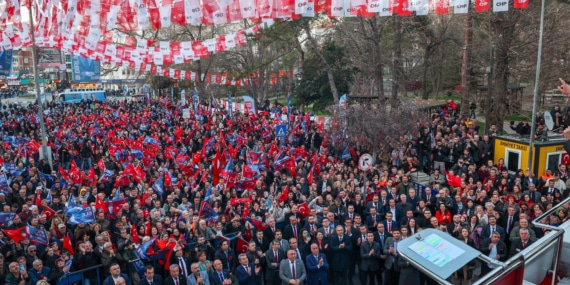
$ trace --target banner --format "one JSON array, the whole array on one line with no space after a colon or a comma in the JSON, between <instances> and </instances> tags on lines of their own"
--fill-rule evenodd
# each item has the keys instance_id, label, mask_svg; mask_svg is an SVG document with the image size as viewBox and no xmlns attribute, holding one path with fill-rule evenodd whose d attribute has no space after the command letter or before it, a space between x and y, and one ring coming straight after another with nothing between
<instances>
[{"instance_id":1,"label":"banner","mask_svg":"<svg viewBox=\"0 0 570 285\"><path fill-rule=\"evenodd\" d=\"M72 55L72 70L73 82L100 82L100 63L101 62L75 55Z\"/></svg>"},{"instance_id":2,"label":"banner","mask_svg":"<svg viewBox=\"0 0 570 285\"><path fill-rule=\"evenodd\" d=\"M248 113L256 113L255 110L255 102L253 98L249 96L243 96L244 102L244 110L248 109Z\"/></svg>"},{"instance_id":3,"label":"banner","mask_svg":"<svg viewBox=\"0 0 570 285\"><path fill-rule=\"evenodd\" d=\"M1 51L0 52L0 75L2 75L9 76L10 74L12 62L13 52L12 50L3 50Z\"/></svg>"},{"instance_id":4,"label":"banner","mask_svg":"<svg viewBox=\"0 0 570 285\"><path fill-rule=\"evenodd\" d=\"M75 206L77 207L71 208L66 210L66 214L70 217L68 221L69 224L74 225L83 223L87 224L95 222L95 218L92 210L91 207Z\"/></svg>"},{"instance_id":5,"label":"banner","mask_svg":"<svg viewBox=\"0 0 570 285\"><path fill-rule=\"evenodd\" d=\"M233 114L233 109L232 98L232 94L230 94L232 93L228 94L228 103L229 117L232 118Z\"/></svg>"}]
</instances>

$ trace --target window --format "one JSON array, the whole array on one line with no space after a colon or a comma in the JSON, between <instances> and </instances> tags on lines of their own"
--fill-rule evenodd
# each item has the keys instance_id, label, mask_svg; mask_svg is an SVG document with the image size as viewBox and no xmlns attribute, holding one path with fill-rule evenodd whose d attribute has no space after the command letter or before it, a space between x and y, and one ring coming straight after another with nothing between
<instances>
[{"instance_id":1,"label":"window","mask_svg":"<svg viewBox=\"0 0 570 285\"><path fill-rule=\"evenodd\" d=\"M552 170L556 170L560 164L561 162L562 154L566 152L556 152L554 153L550 153L547 155L546 166L546 170L550 169Z\"/></svg>"},{"instance_id":2,"label":"window","mask_svg":"<svg viewBox=\"0 0 570 285\"><path fill-rule=\"evenodd\" d=\"M505 163L509 172L513 172L514 173L519 169L521 168L521 159L522 153L519 151L511 149L507 149L505 150L505 154L506 160L505 158Z\"/></svg>"}]
</instances>

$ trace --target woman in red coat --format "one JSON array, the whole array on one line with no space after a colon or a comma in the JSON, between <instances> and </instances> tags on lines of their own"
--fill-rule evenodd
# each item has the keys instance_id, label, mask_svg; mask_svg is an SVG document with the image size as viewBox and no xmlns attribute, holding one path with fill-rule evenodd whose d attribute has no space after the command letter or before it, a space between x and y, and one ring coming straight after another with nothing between
<instances>
[{"instance_id":1,"label":"woman in red coat","mask_svg":"<svg viewBox=\"0 0 570 285\"><path fill-rule=\"evenodd\" d=\"M450 224L452 220L451 213L446 207L444 203L440 203L439 205L439 209L440 210L436 211L436 217L439 223L441 223L443 222L447 224Z\"/></svg>"}]
</instances>

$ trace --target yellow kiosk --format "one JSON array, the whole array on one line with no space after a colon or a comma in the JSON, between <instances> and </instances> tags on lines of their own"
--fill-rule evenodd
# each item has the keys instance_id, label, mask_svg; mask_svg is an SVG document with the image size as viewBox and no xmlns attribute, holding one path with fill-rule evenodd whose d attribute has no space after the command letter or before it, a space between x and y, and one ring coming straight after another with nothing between
<instances>
[{"instance_id":1,"label":"yellow kiosk","mask_svg":"<svg viewBox=\"0 0 570 285\"><path fill-rule=\"evenodd\" d=\"M496 162L502 157L509 172L515 172L519 169L528 169L528 163L530 147L529 145L530 141L529 136L509 135L495 137L494 150L494 161ZM531 169L537 178L543 175L547 169L557 169L560 164L564 162L567 163L566 152L563 147L565 140L563 136L558 134L553 135L549 134L547 141L534 141Z\"/></svg>"}]
</instances>

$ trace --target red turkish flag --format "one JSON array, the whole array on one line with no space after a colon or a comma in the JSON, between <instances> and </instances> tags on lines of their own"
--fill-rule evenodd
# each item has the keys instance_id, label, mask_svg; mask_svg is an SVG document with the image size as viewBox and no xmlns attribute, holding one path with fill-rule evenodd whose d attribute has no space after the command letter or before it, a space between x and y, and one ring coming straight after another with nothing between
<instances>
[{"instance_id":1,"label":"red turkish flag","mask_svg":"<svg viewBox=\"0 0 570 285\"><path fill-rule=\"evenodd\" d=\"M25 226L20 227L20 228L12 230L5 229L3 230L7 237L8 237L14 241L14 242L18 243L24 239L24 238L29 236L27 232L27 227Z\"/></svg>"},{"instance_id":2,"label":"red turkish flag","mask_svg":"<svg viewBox=\"0 0 570 285\"><path fill-rule=\"evenodd\" d=\"M131 234L133 241L134 242L138 244L140 243L140 240L136 225L134 224L132 224L131 229Z\"/></svg>"},{"instance_id":3,"label":"red turkish flag","mask_svg":"<svg viewBox=\"0 0 570 285\"><path fill-rule=\"evenodd\" d=\"M202 42L203 41L196 41L192 42L192 49L194 53L195 56L199 58L205 58L209 57L209 52L207 48Z\"/></svg>"},{"instance_id":4,"label":"red turkish flag","mask_svg":"<svg viewBox=\"0 0 570 285\"><path fill-rule=\"evenodd\" d=\"M310 211L307 202L305 202L303 203L298 205L298 211L301 215L304 218L310 215Z\"/></svg>"},{"instance_id":5,"label":"red turkish flag","mask_svg":"<svg viewBox=\"0 0 570 285\"><path fill-rule=\"evenodd\" d=\"M68 251L72 256L74 253L74 251L73 246L71 240L69 236L69 234L66 234L63 241L63 248L68 250Z\"/></svg>"},{"instance_id":6,"label":"red turkish flag","mask_svg":"<svg viewBox=\"0 0 570 285\"><path fill-rule=\"evenodd\" d=\"M488 11L490 8L490 0L475 0L476 12L481 12Z\"/></svg>"},{"instance_id":7,"label":"red turkish flag","mask_svg":"<svg viewBox=\"0 0 570 285\"><path fill-rule=\"evenodd\" d=\"M43 210L42 214L45 214L46 215L46 219L49 220L54 216L56 215L56 212L52 209L51 208L46 206Z\"/></svg>"},{"instance_id":8,"label":"red turkish flag","mask_svg":"<svg viewBox=\"0 0 570 285\"><path fill-rule=\"evenodd\" d=\"M448 179L448 185L452 187L460 187L461 185L461 178L458 176L451 174L446 171L444 171L444 172L446 176L447 181Z\"/></svg>"},{"instance_id":9,"label":"red turkish flag","mask_svg":"<svg viewBox=\"0 0 570 285\"><path fill-rule=\"evenodd\" d=\"M246 253L248 250L249 246L247 241L240 237L237 238L236 246L236 250L241 253Z\"/></svg>"},{"instance_id":10,"label":"red turkish flag","mask_svg":"<svg viewBox=\"0 0 570 285\"><path fill-rule=\"evenodd\" d=\"M278 198L278 201L286 201L288 200L288 196L289 190L288 186L285 186L285 187L282 193Z\"/></svg>"}]
</instances>

